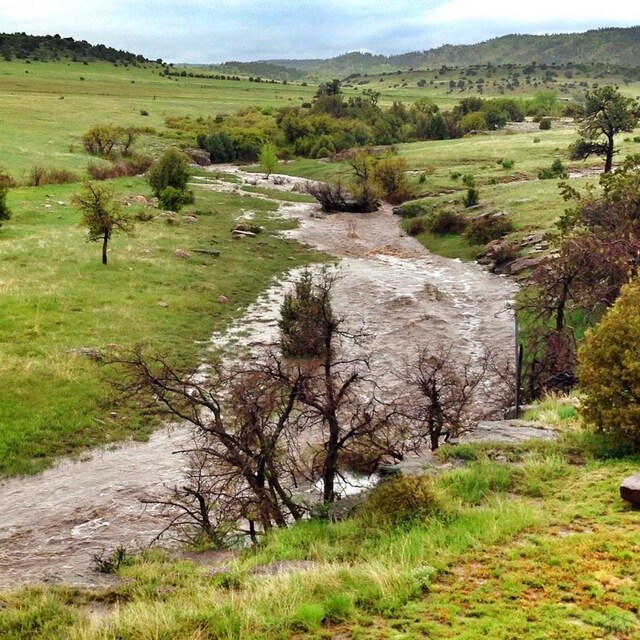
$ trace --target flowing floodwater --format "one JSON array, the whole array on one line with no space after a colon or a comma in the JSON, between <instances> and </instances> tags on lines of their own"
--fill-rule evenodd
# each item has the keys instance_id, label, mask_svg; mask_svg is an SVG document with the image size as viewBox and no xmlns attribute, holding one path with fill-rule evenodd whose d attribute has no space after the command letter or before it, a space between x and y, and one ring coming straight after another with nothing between
<instances>
[{"instance_id":1,"label":"flowing floodwater","mask_svg":"<svg viewBox=\"0 0 640 640\"><path fill-rule=\"evenodd\" d=\"M332 289L334 310L359 326L363 321L374 336L367 347L373 372L385 377L391 372L400 371L419 345L451 344L462 357L480 355L484 344L509 355L513 349L513 319L505 308L515 294L516 285L508 279L484 272L478 265L433 256L414 239L403 234L389 206L383 206L377 213L320 215L313 204L281 204L281 214L297 218L301 225L287 235L339 258L338 277ZM156 510L140 501L181 479L183 459L174 453L189 441L189 430L178 426L158 430L147 443L132 443L87 453L81 460L66 460L39 475L4 481L0 486L0 588L41 580L93 584L105 579L92 570L92 559L117 547L136 548L148 544L165 525ZM301 271L293 270L272 285L223 336L213 336L210 349L241 351L274 344L277 337L277 316L284 293ZM225 167L240 179L272 187L273 183L247 176L236 168ZM238 189L235 185L211 179L202 187L223 190ZM296 185L296 179L288 179L277 188L290 189Z\"/></svg>"}]
</instances>

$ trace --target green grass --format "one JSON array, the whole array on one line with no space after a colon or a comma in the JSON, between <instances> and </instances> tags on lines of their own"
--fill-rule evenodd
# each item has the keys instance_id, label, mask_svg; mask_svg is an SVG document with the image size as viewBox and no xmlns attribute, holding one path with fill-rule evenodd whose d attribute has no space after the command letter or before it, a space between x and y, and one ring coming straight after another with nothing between
<instances>
[{"instance_id":1,"label":"green grass","mask_svg":"<svg viewBox=\"0 0 640 640\"><path fill-rule=\"evenodd\" d=\"M293 224L273 217L278 204L237 194L222 194L195 188L196 202L183 213L195 211L199 221L172 226L161 216L149 222L137 223L135 236L113 236L108 266L100 264L100 244L88 244L79 223L80 215L69 202L77 185L48 187L11 189L8 202L15 215L0 231L0 288L3 304L0 333L0 474L7 475L38 471L57 456L128 435L144 438L150 427L131 408L113 406L105 385L105 369L69 351L87 346L109 353L109 344L129 348L139 343L155 353L167 353L174 361L193 365L202 354L198 341L206 341L213 330L221 330L263 290L274 275L313 258L310 252L277 236L277 231ZM260 237L233 241L230 230L241 209L254 211L256 223L266 227ZM149 194L149 186L139 178L115 180L116 187L123 195ZM198 248L220 250L219 259L195 253L189 259L175 258L174 250ZM229 298L229 305L218 304L220 294Z\"/></svg>"},{"instance_id":2,"label":"green grass","mask_svg":"<svg viewBox=\"0 0 640 640\"><path fill-rule=\"evenodd\" d=\"M170 558L166 553L148 550L119 570L120 582L99 591L55 586L0 593L0 632L10 640L26 637L42 640L62 637L79 640L130 638L150 639L235 638L240 640L263 638L469 638L614 638L630 640L639 634L640 512L629 509L618 497L618 481L635 470L638 458L603 461L586 457L580 465L575 465L576 442L537 447L478 449L478 460L464 469L447 472L436 481L436 492L447 508L422 521L399 527L384 526L359 517L341 522L309 521L273 533L256 549L213 569ZM282 561L298 562L296 571L277 575L255 573L256 568ZM488 453L514 459L515 464L490 461Z\"/></svg>"}]
</instances>

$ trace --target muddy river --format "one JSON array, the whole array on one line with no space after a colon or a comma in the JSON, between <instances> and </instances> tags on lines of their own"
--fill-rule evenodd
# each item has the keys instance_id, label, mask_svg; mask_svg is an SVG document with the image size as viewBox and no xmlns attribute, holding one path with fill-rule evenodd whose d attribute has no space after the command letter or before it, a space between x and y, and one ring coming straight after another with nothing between
<instances>
[{"instance_id":1,"label":"muddy river","mask_svg":"<svg viewBox=\"0 0 640 640\"><path fill-rule=\"evenodd\" d=\"M505 309L517 290L513 281L484 272L479 266L432 255L415 240L401 232L398 219L387 205L374 214L352 214L320 215L315 204L281 204L281 214L299 219L300 225L288 235L339 258L333 293L334 309L359 324L363 321L375 336L370 347L372 371L399 370L416 350L416 345L453 343L462 355L479 355L484 343L509 355L513 349L513 319ZM131 549L147 545L164 526L156 511L140 501L180 479L183 460L173 453L190 438L186 428L175 426L157 431L147 443L128 443L108 449L87 452L79 460L66 460L37 476L11 479L0 484L0 588L37 581L95 584L106 579L92 570L92 558L121 546ZM231 326L224 336L212 336L211 348L239 347L244 350L275 342L277 335L277 313L285 290L299 273L294 271L280 278L251 305L242 321ZM202 187L227 191L235 186L213 180ZM242 180L257 180L234 168L226 167ZM280 188L294 188L297 181L289 178ZM260 186L275 186L259 178Z\"/></svg>"}]
</instances>

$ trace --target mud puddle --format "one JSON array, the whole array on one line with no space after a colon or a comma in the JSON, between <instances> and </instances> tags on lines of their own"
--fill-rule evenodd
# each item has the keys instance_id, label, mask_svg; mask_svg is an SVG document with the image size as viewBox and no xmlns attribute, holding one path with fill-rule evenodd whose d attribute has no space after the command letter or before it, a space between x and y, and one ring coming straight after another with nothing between
<instances>
[{"instance_id":1,"label":"mud puddle","mask_svg":"<svg viewBox=\"0 0 640 640\"><path fill-rule=\"evenodd\" d=\"M488 274L476 265L433 256L414 239L403 234L389 206L373 214L360 215L348 214L321 216L313 204L281 204L281 214L298 218L301 226L287 235L340 258L333 290L333 308L359 326L363 320L374 337L369 346L372 370L385 375L391 370L400 370L419 345L452 343L462 355L478 355L484 343L508 354L513 350L513 321L505 306L515 295L516 285L505 278ZM181 426L157 431L147 443L129 443L113 449L89 452L79 461L65 461L37 476L7 480L0 485L0 589L24 582L42 581L96 584L106 579L92 570L92 557L121 546L131 549L147 545L165 525L154 508L142 504L140 500L181 479L182 457L173 453L189 441L189 431ZM249 307L242 321L233 324L225 335L212 338L211 349L240 353L271 345L277 341L277 315L286 289L294 282L300 271L295 269L277 281ZM279 185L254 175L249 176L234 167L223 167L239 179L271 188L292 189L301 181L285 177ZM234 189L234 185L213 180L205 188Z\"/></svg>"}]
</instances>

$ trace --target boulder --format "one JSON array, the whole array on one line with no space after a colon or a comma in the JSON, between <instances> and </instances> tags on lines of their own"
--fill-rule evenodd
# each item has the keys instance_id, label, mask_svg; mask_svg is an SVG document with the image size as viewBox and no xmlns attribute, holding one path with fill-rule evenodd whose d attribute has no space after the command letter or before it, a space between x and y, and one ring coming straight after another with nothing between
<instances>
[{"instance_id":1,"label":"boulder","mask_svg":"<svg viewBox=\"0 0 640 640\"><path fill-rule=\"evenodd\" d=\"M187 259L191 257L191 255L189 252L182 249L177 249L174 251L174 255L176 258Z\"/></svg>"},{"instance_id":2,"label":"boulder","mask_svg":"<svg viewBox=\"0 0 640 640\"><path fill-rule=\"evenodd\" d=\"M212 163L209 155L206 151L199 149L190 149L185 150L186 155L196 164L200 166L210 166Z\"/></svg>"},{"instance_id":3,"label":"boulder","mask_svg":"<svg viewBox=\"0 0 640 640\"><path fill-rule=\"evenodd\" d=\"M640 507L640 475L635 475L627 478L620 484L620 492L622 499L626 500L636 507Z\"/></svg>"},{"instance_id":4,"label":"boulder","mask_svg":"<svg viewBox=\"0 0 640 640\"><path fill-rule=\"evenodd\" d=\"M462 434L454 441L460 443L488 443L517 444L536 439L549 441L557 439L557 431L553 428L529 421L513 419L513 420L480 421L474 430Z\"/></svg>"}]
</instances>

